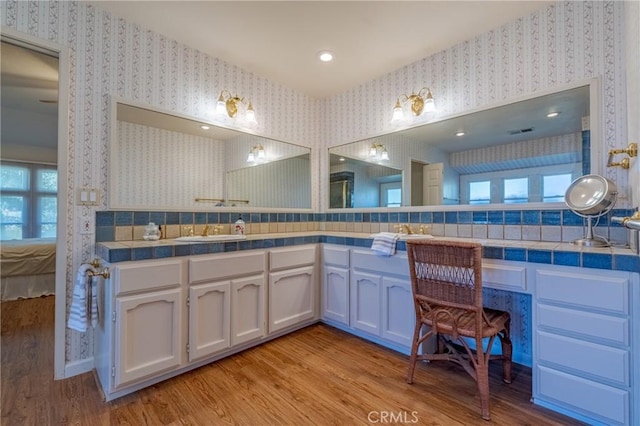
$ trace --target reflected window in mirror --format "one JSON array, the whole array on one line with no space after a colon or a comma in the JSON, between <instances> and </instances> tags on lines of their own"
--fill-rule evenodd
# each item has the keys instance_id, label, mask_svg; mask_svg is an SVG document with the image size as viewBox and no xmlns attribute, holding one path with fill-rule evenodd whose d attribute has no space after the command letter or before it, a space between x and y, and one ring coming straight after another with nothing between
<instances>
[{"instance_id":1,"label":"reflected window in mirror","mask_svg":"<svg viewBox=\"0 0 640 426\"><path fill-rule=\"evenodd\" d=\"M504 182L504 203L525 203L529 201L529 180L526 176L525 178L505 179Z\"/></svg>"},{"instance_id":2,"label":"reflected window in mirror","mask_svg":"<svg viewBox=\"0 0 640 426\"><path fill-rule=\"evenodd\" d=\"M543 201L548 202L560 202L564 201L564 195L574 179L572 175L568 173L564 174L543 176Z\"/></svg>"}]
</instances>

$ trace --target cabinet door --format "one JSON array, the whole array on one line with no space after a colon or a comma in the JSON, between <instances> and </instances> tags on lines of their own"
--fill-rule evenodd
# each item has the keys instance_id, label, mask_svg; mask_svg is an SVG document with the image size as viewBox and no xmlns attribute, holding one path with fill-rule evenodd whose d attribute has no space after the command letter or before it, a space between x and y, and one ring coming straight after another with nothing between
<instances>
[{"instance_id":1,"label":"cabinet door","mask_svg":"<svg viewBox=\"0 0 640 426\"><path fill-rule=\"evenodd\" d=\"M415 311L410 281L397 279L393 278L383 277L382 286L382 325L381 329L383 338L406 346L411 347L415 321Z\"/></svg>"},{"instance_id":2,"label":"cabinet door","mask_svg":"<svg viewBox=\"0 0 640 426\"><path fill-rule=\"evenodd\" d=\"M349 325L349 270L330 266L325 266L323 280L323 318L328 319Z\"/></svg>"},{"instance_id":3,"label":"cabinet door","mask_svg":"<svg viewBox=\"0 0 640 426\"><path fill-rule=\"evenodd\" d=\"M380 335L380 301L381 283L382 279L380 275L354 271L351 273L350 300L350 313L351 325L353 328L368 332L376 335Z\"/></svg>"},{"instance_id":4,"label":"cabinet door","mask_svg":"<svg viewBox=\"0 0 640 426\"><path fill-rule=\"evenodd\" d=\"M231 326L231 344L234 346L254 339L263 337L265 334L265 297L264 293L265 283L263 274L256 276L231 280L231 311L232 315Z\"/></svg>"},{"instance_id":5,"label":"cabinet door","mask_svg":"<svg viewBox=\"0 0 640 426\"><path fill-rule=\"evenodd\" d=\"M308 266L306 267L293 269L269 274L269 333L283 329L311 319L315 316L315 295L316 291L315 280L315 266Z\"/></svg>"},{"instance_id":6,"label":"cabinet door","mask_svg":"<svg viewBox=\"0 0 640 426\"><path fill-rule=\"evenodd\" d=\"M181 308L181 289L177 288L169 290L116 298L115 351L115 386L118 387L145 377L155 375L177 367L182 363Z\"/></svg>"},{"instance_id":7,"label":"cabinet door","mask_svg":"<svg viewBox=\"0 0 640 426\"><path fill-rule=\"evenodd\" d=\"M209 355L230 347L230 306L231 284L229 280L221 282L190 286L189 291L189 361Z\"/></svg>"}]
</instances>

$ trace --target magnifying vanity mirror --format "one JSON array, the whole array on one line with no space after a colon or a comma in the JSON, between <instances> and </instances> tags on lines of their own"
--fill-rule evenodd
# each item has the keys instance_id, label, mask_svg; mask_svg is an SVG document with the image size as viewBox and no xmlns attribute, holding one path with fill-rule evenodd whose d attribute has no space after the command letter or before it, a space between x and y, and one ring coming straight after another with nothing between
<instances>
[{"instance_id":1,"label":"magnifying vanity mirror","mask_svg":"<svg viewBox=\"0 0 640 426\"><path fill-rule=\"evenodd\" d=\"M578 215L587 219L587 230L583 238L572 241L573 244L591 247L608 247L610 244L608 240L603 237L595 235L593 231L594 220L606 214L613 209L617 198L618 191L616 185L610 180L602 176L589 174L582 176L572 182L565 194L565 202L570 209Z\"/></svg>"},{"instance_id":2,"label":"magnifying vanity mirror","mask_svg":"<svg viewBox=\"0 0 640 426\"><path fill-rule=\"evenodd\" d=\"M207 211L217 207L240 207L244 210L255 208L311 208L311 183L310 148L265 138L216 126L189 118L117 101L114 106L115 117L110 150L109 168L110 180L108 199L110 208L120 208L134 210L178 210Z\"/></svg>"},{"instance_id":3,"label":"magnifying vanity mirror","mask_svg":"<svg viewBox=\"0 0 640 426\"><path fill-rule=\"evenodd\" d=\"M590 151L591 137L590 130L597 125L590 113L593 84L586 84L581 86L447 119L443 119L378 137L330 148L330 208L358 208L411 206L562 202L566 188L578 177L591 172ZM352 175L352 187L338 185L339 177ZM351 192L350 202L343 202Z\"/></svg>"}]
</instances>

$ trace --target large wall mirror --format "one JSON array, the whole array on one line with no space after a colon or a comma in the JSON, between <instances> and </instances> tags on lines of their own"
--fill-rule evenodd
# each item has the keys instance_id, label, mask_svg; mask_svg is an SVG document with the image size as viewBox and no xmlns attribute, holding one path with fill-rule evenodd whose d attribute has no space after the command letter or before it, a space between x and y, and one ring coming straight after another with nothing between
<instances>
[{"instance_id":1,"label":"large wall mirror","mask_svg":"<svg viewBox=\"0 0 640 426\"><path fill-rule=\"evenodd\" d=\"M330 166L330 208L355 208L549 202L561 202L566 189L575 178L591 171L591 131L598 124L594 121L597 114L591 114L594 87L591 83L447 119L443 119L375 138L329 148Z\"/></svg>"},{"instance_id":2,"label":"large wall mirror","mask_svg":"<svg viewBox=\"0 0 640 426\"><path fill-rule=\"evenodd\" d=\"M249 210L256 208L311 208L311 183L310 148L260 137L216 126L196 120L122 102L117 100L114 105L114 128L111 141L109 165L109 208L140 210L181 210L204 211L216 208L234 207Z\"/></svg>"}]
</instances>

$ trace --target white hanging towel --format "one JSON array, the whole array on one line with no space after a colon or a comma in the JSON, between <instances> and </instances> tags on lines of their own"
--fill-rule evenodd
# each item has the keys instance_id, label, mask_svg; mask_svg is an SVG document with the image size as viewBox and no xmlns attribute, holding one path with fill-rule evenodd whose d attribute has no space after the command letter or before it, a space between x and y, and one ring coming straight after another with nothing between
<instances>
[{"instance_id":1,"label":"white hanging towel","mask_svg":"<svg viewBox=\"0 0 640 426\"><path fill-rule=\"evenodd\" d=\"M78 270L67 326L69 328L81 332L86 332L88 327L88 318L93 308L93 299L90 295L96 293L91 291L92 284L87 271L95 272L94 268L89 264L82 264ZM96 303L96 311L97 309L97 301Z\"/></svg>"},{"instance_id":2,"label":"white hanging towel","mask_svg":"<svg viewBox=\"0 0 640 426\"><path fill-rule=\"evenodd\" d=\"M372 244L371 249L381 256L390 256L395 254L396 250L396 243L398 240L398 235L394 233L382 232L374 235L374 240Z\"/></svg>"},{"instance_id":3,"label":"white hanging towel","mask_svg":"<svg viewBox=\"0 0 640 426\"><path fill-rule=\"evenodd\" d=\"M99 276L95 275L91 277L91 284L90 291L91 289L90 299L91 307L90 311L91 317L91 324L94 329L98 324L99 313L98 311L97 294L98 290L97 288L98 284Z\"/></svg>"}]
</instances>

